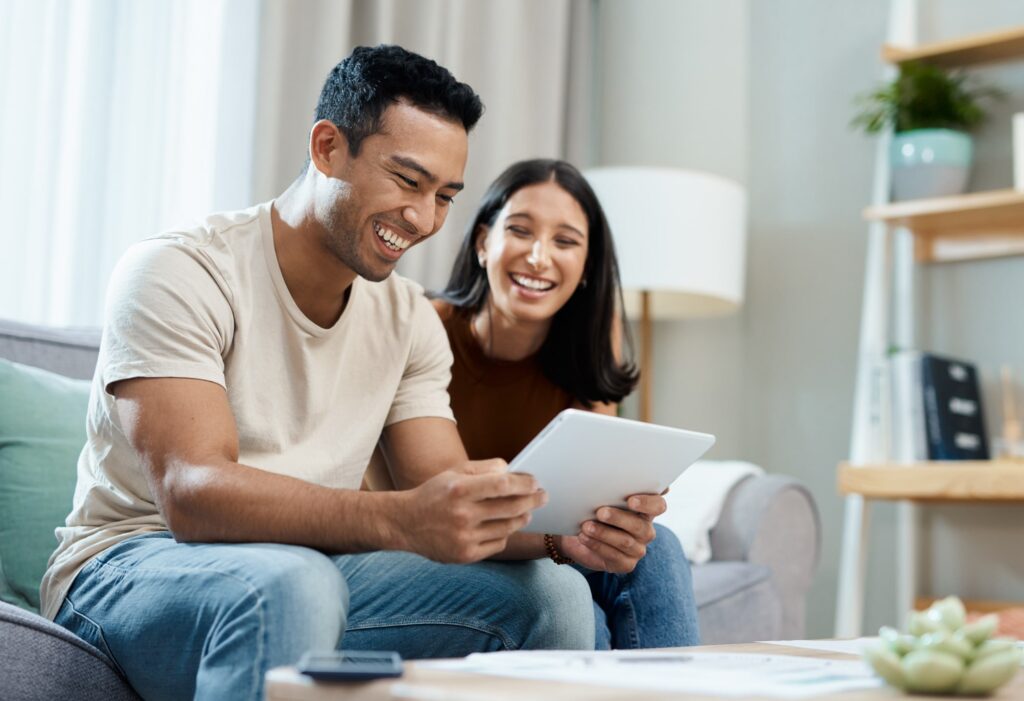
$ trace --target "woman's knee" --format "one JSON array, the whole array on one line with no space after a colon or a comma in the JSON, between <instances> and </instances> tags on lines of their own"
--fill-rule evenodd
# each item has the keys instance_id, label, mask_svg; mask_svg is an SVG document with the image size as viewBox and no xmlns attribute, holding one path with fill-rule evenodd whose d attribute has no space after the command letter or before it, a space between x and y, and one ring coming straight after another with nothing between
<instances>
[{"instance_id":1,"label":"woman's knee","mask_svg":"<svg viewBox=\"0 0 1024 701\"><path fill-rule=\"evenodd\" d=\"M671 556L680 556L685 558L685 554L682 546L678 538L670 528L658 523L654 523L655 537L647 546L648 553L652 551L664 553Z\"/></svg>"},{"instance_id":2,"label":"woman's knee","mask_svg":"<svg viewBox=\"0 0 1024 701\"><path fill-rule=\"evenodd\" d=\"M658 576L674 576L689 581L692 577L690 564L685 552L678 538L671 529L657 523L653 525L657 536L648 544L645 557L638 563L637 570L651 569L664 574Z\"/></svg>"}]
</instances>

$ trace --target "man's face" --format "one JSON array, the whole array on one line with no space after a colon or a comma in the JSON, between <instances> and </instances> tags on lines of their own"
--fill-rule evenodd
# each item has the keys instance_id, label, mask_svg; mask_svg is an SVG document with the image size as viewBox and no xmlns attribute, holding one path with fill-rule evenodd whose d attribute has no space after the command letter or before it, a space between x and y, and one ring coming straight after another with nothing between
<instances>
[{"instance_id":1,"label":"man's face","mask_svg":"<svg viewBox=\"0 0 1024 701\"><path fill-rule=\"evenodd\" d=\"M383 116L381 130L363 140L358 156L351 156L343 139L327 160L325 178L319 180L315 215L326 231L324 243L327 249L353 272L370 281L380 281L389 276L404 251L436 233L444 223L453 197L461 190L468 149L467 133L461 124L424 111L404 102L398 102L388 107Z\"/></svg>"}]
</instances>

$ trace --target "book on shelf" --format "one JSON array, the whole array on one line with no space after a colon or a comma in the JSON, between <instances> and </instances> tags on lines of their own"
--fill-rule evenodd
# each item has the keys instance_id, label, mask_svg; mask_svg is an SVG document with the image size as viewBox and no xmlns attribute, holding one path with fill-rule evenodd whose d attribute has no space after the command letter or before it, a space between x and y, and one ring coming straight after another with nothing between
<instances>
[{"instance_id":1,"label":"book on shelf","mask_svg":"<svg viewBox=\"0 0 1024 701\"><path fill-rule=\"evenodd\" d=\"M890 358L892 397L893 457L899 462L915 462L927 460L987 460L989 456L977 369L972 363L919 351L908 350L894 352Z\"/></svg>"}]
</instances>

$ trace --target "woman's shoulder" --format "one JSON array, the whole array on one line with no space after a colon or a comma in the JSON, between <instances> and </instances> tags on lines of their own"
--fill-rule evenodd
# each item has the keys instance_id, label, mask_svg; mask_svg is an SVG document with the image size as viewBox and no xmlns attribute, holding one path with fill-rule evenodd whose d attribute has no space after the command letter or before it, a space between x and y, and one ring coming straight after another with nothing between
<instances>
[{"instance_id":1,"label":"woman's shoulder","mask_svg":"<svg viewBox=\"0 0 1024 701\"><path fill-rule=\"evenodd\" d=\"M432 298L429 301L442 320L443 321L449 321L455 312L456 307L443 299L439 298Z\"/></svg>"},{"instance_id":2,"label":"woman's shoulder","mask_svg":"<svg viewBox=\"0 0 1024 701\"><path fill-rule=\"evenodd\" d=\"M471 314L466 308L458 306L442 298L433 298L429 300L443 322L447 326L460 322L467 323Z\"/></svg>"}]
</instances>

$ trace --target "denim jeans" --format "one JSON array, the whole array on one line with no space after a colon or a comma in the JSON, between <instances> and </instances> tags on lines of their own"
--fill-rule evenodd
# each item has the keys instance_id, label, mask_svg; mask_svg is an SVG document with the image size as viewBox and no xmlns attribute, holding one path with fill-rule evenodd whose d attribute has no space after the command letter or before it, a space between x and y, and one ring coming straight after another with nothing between
<instances>
[{"instance_id":1,"label":"denim jeans","mask_svg":"<svg viewBox=\"0 0 1024 701\"><path fill-rule=\"evenodd\" d=\"M597 649L617 649L690 646L699 644L699 630L690 567L679 541L671 531L655 523L656 537L648 546L647 552L631 573L622 575L581 569L590 586L594 602Z\"/></svg>"},{"instance_id":2,"label":"denim jeans","mask_svg":"<svg viewBox=\"0 0 1024 701\"><path fill-rule=\"evenodd\" d=\"M544 648L593 649L595 626L591 593L583 576L572 567L560 567L547 560L443 565L409 553L390 552L329 556L308 548L279 544L188 544L176 542L167 532L134 537L99 554L79 573L55 621L105 652L144 699L263 699L263 674L272 667L295 663L305 650L330 648L396 650L406 658L461 656L477 651Z\"/></svg>"}]
</instances>

